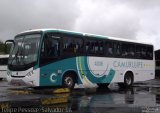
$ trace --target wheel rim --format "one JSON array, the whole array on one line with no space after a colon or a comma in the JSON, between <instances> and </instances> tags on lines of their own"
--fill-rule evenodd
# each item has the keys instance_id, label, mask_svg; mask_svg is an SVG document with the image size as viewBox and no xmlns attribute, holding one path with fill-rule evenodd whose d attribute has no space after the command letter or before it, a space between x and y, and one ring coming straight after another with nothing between
<instances>
[{"instance_id":1,"label":"wheel rim","mask_svg":"<svg viewBox=\"0 0 160 113\"><path fill-rule=\"evenodd\" d=\"M65 85L70 88L73 86L73 81L71 77L66 77L64 81Z\"/></svg>"},{"instance_id":2,"label":"wheel rim","mask_svg":"<svg viewBox=\"0 0 160 113\"><path fill-rule=\"evenodd\" d=\"M132 81L130 77L126 77L126 84L129 85L133 82Z\"/></svg>"}]
</instances>

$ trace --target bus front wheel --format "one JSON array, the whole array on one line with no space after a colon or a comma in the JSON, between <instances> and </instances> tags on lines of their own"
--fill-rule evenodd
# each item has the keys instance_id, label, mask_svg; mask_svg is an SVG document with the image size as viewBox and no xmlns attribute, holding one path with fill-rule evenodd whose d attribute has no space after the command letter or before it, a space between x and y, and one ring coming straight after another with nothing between
<instances>
[{"instance_id":1,"label":"bus front wheel","mask_svg":"<svg viewBox=\"0 0 160 113\"><path fill-rule=\"evenodd\" d=\"M133 84L133 80L134 82L133 78L133 74L131 72L127 72L125 75L124 79L124 83L118 83L119 87L122 88L127 88L132 86Z\"/></svg>"},{"instance_id":2,"label":"bus front wheel","mask_svg":"<svg viewBox=\"0 0 160 113\"><path fill-rule=\"evenodd\" d=\"M63 77L63 87L70 88L68 89L73 89L75 85L75 79L71 73L69 73Z\"/></svg>"}]
</instances>

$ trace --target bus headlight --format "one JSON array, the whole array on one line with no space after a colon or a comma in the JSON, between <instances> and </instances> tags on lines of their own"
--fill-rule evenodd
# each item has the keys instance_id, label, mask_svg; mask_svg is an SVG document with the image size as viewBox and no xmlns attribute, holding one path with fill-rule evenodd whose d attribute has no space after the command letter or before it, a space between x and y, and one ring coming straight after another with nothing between
<instances>
[{"instance_id":1,"label":"bus headlight","mask_svg":"<svg viewBox=\"0 0 160 113\"><path fill-rule=\"evenodd\" d=\"M29 77L34 74L33 70L29 72L25 75L28 77Z\"/></svg>"}]
</instances>

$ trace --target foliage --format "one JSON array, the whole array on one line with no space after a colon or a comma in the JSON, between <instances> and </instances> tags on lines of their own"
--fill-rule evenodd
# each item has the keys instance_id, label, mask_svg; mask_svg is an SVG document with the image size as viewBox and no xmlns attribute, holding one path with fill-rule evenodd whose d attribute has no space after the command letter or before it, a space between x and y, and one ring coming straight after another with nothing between
<instances>
[{"instance_id":1,"label":"foliage","mask_svg":"<svg viewBox=\"0 0 160 113\"><path fill-rule=\"evenodd\" d=\"M0 41L0 54L9 54L9 52L11 47L12 46L7 44L6 46L4 42Z\"/></svg>"}]
</instances>

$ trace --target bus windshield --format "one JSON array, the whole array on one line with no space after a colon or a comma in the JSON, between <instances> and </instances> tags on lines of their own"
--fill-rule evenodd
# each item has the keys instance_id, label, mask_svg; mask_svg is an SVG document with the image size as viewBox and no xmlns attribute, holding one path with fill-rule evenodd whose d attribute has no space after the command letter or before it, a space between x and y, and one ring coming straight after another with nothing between
<instances>
[{"instance_id":1,"label":"bus windshield","mask_svg":"<svg viewBox=\"0 0 160 113\"><path fill-rule=\"evenodd\" d=\"M19 65L17 66L30 64L32 63L35 63L37 60L38 51L40 39L41 35L39 34L30 34L32 35L27 35L17 36L15 39L15 43L12 48L8 63L10 65L15 65L13 66Z\"/></svg>"}]
</instances>

